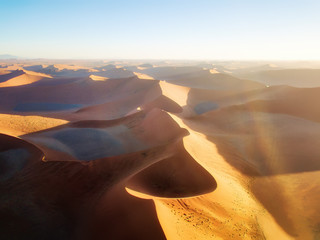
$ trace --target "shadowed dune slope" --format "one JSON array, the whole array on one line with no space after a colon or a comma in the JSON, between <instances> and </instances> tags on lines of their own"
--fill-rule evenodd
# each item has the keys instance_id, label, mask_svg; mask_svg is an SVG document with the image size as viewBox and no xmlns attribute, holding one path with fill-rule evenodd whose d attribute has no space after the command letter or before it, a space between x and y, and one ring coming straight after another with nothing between
<instances>
[{"instance_id":1,"label":"shadowed dune slope","mask_svg":"<svg viewBox=\"0 0 320 240\"><path fill-rule=\"evenodd\" d=\"M143 150L153 146L161 145L187 133L173 121L167 113L158 109L154 109L149 112L132 115L125 119L116 121L87 121L72 123L47 130L42 131L23 136L27 140L37 145L46 153L46 157L48 161L59 161L60 154L63 153L71 157L66 158L70 160L76 159L84 161L88 161L105 157L119 155L126 153ZM55 150L59 153L58 158L52 154ZM152 127L155 123L157 128Z\"/></svg>"},{"instance_id":2,"label":"shadowed dune slope","mask_svg":"<svg viewBox=\"0 0 320 240\"><path fill-rule=\"evenodd\" d=\"M0 181L5 182L11 178L15 176L15 175L33 162L37 161L41 161L44 155L40 150L33 145L27 142L17 138L8 135L0 134L0 170L1 168L0 177Z\"/></svg>"},{"instance_id":3,"label":"shadowed dune slope","mask_svg":"<svg viewBox=\"0 0 320 240\"><path fill-rule=\"evenodd\" d=\"M3 103L0 107L0 111L11 111L18 106L18 110L20 109L19 105L28 104L31 108L35 108L33 104L67 104L84 105L97 104L112 100L112 101L123 98L127 95L137 93L143 89L150 88L157 82L149 81L144 81L134 77L133 78L110 80L105 82L97 81L93 81L89 78L82 78L73 80L74 79L69 79L64 83L65 80L61 79L53 80L51 79L47 81L47 84L32 84L23 86L6 88L7 89L0 88L0 93L3 97ZM57 82L60 84L55 84Z\"/></svg>"},{"instance_id":4,"label":"shadowed dune slope","mask_svg":"<svg viewBox=\"0 0 320 240\"><path fill-rule=\"evenodd\" d=\"M216 183L210 174L198 164L194 160L183 147L183 144L177 147L175 155L169 158L157 163L138 174L128 181L126 185L129 189L157 197L170 197L170 198L192 197L213 191L216 187Z\"/></svg>"}]
</instances>

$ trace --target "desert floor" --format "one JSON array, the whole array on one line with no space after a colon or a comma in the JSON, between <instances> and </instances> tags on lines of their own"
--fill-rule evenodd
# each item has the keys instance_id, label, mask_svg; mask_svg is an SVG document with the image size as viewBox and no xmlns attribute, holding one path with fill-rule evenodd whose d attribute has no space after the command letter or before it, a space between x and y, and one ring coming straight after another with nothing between
<instances>
[{"instance_id":1,"label":"desert floor","mask_svg":"<svg viewBox=\"0 0 320 240\"><path fill-rule=\"evenodd\" d=\"M210 62L164 61L101 61L7 60L0 63L0 239L66 240L71 239L153 240L160 239L221 239L320 240L320 116L320 64L292 62Z\"/></svg>"}]
</instances>

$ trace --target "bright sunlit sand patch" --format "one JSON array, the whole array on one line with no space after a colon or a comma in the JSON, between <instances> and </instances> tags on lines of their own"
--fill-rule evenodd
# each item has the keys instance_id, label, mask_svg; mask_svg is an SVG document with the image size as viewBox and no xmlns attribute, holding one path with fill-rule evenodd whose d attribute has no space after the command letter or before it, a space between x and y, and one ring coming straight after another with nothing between
<instances>
[{"instance_id":1,"label":"bright sunlit sand patch","mask_svg":"<svg viewBox=\"0 0 320 240\"><path fill-rule=\"evenodd\" d=\"M91 79L95 81L105 81L109 79L108 77L104 77L95 75L91 75L89 76L90 78Z\"/></svg>"},{"instance_id":2,"label":"bright sunlit sand patch","mask_svg":"<svg viewBox=\"0 0 320 240\"><path fill-rule=\"evenodd\" d=\"M190 88L176 85L162 81L161 80L160 85L163 95L171 99L177 103L181 106L183 106L187 105L188 95Z\"/></svg>"},{"instance_id":3,"label":"bright sunlit sand patch","mask_svg":"<svg viewBox=\"0 0 320 240\"><path fill-rule=\"evenodd\" d=\"M133 72L139 79L154 80L154 78L148 75L143 73Z\"/></svg>"},{"instance_id":4,"label":"bright sunlit sand patch","mask_svg":"<svg viewBox=\"0 0 320 240\"><path fill-rule=\"evenodd\" d=\"M124 189L130 194L133 196L143 199L153 199L156 197L147 194L136 191L131 189L127 187Z\"/></svg>"},{"instance_id":5,"label":"bright sunlit sand patch","mask_svg":"<svg viewBox=\"0 0 320 240\"><path fill-rule=\"evenodd\" d=\"M209 70L211 74L213 74L220 73L218 71L214 69L211 69Z\"/></svg>"},{"instance_id":6,"label":"bright sunlit sand patch","mask_svg":"<svg viewBox=\"0 0 320 240\"><path fill-rule=\"evenodd\" d=\"M68 121L59 119L43 117L39 116L25 116L5 114L0 114L0 128L1 132L8 135L17 136L24 134L35 132L43 130L61 125L68 123Z\"/></svg>"}]
</instances>

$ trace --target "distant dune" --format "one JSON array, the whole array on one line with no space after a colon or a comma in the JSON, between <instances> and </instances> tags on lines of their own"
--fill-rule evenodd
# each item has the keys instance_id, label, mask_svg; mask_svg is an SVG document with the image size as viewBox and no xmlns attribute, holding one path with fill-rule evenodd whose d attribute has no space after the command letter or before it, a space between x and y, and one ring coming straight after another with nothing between
<instances>
[{"instance_id":1,"label":"distant dune","mask_svg":"<svg viewBox=\"0 0 320 240\"><path fill-rule=\"evenodd\" d=\"M8 60L1 64L0 81L0 239L21 239L48 240L73 239L77 240L102 239L124 240L177 239L248 239L315 240L320 238L320 160L320 112L317 104L320 99L320 69L296 69L297 63L266 63L211 61L194 62L190 61L142 61L26 60L13 62Z\"/></svg>"},{"instance_id":2,"label":"distant dune","mask_svg":"<svg viewBox=\"0 0 320 240\"><path fill-rule=\"evenodd\" d=\"M240 75L241 77L263 83L267 85L286 85L305 88L308 87L310 88L315 87L320 87L320 69L284 69L280 70L261 71L250 73L244 73Z\"/></svg>"}]
</instances>

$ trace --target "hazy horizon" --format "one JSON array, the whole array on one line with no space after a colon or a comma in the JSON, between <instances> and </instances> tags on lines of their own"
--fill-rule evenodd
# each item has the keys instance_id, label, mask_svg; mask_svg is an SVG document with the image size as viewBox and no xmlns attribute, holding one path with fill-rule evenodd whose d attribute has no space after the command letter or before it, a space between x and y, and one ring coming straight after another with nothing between
<instances>
[{"instance_id":1,"label":"hazy horizon","mask_svg":"<svg viewBox=\"0 0 320 240\"><path fill-rule=\"evenodd\" d=\"M261 62L269 63L278 62L320 62L320 58L310 59L290 59L260 58L262 59L256 58L251 58L253 59L247 58L233 58L235 59L229 58L200 58L196 59L188 58L116 58L100 57L94 58L76 57L72 58L68 57L58 57L54 58L46 57L23 57L5 53L1 53L0 56L0 60L6 60L12 61L10 60L22 61L26 60L27 61L39 60L66 61L73 61L71 60L80 61L149 61L151 62L156 61L191 62L256 62L254 63ZM1 58L3 56L11 56L7 58Z\"/></svg>"},{"instance_id":2,"label":"hazy horizon","mask_svg":"<svg viewBox=\"0 0 320 240\"><path fill-rule=\"evenodd\" d=\"M166 1L157 2L143 1L81 1L47 1L32 0L28 1L1 1L0 15L2 34L0 41L0 54L11 54L22 58L69 59L137 59L208 60L320 60L320 50L318 43L320 39L320 32L318 27L319 19L320 2L314 0L302 1L278 1L258 2L249 0L240 2L232 0L228 1Z\"/></svg>"}]
</instances>

